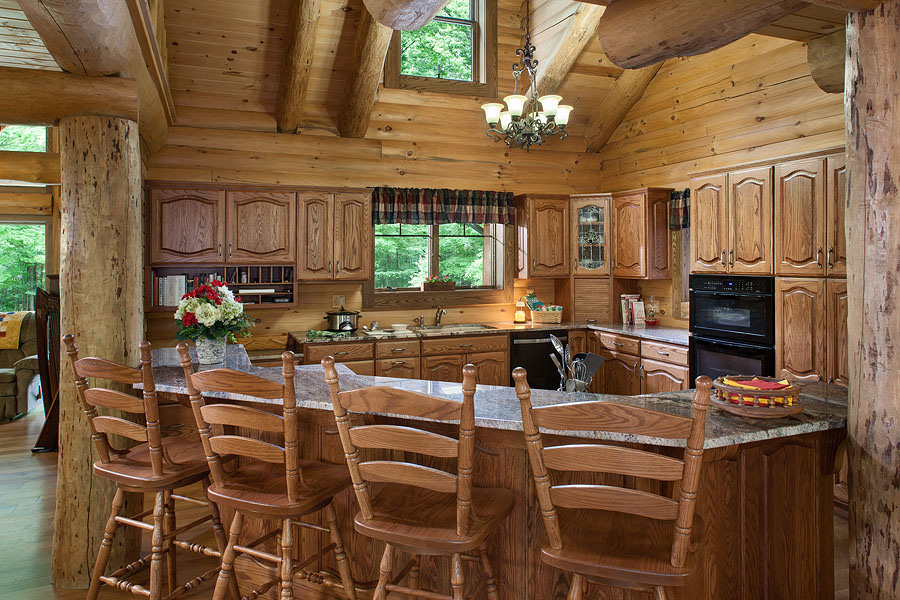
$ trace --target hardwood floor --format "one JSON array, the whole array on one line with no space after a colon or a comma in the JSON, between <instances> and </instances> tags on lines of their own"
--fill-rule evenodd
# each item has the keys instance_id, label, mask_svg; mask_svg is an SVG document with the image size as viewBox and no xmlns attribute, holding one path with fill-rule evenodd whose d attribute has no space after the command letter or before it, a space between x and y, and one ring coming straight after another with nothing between
<instances>
[{"instance_id":1,"label":"hardwood floor","mask_svg":"<svg viewBox=\"0 0 900 600\"><path fill-rule=\"evenodd\" d=\"M40 430L44 418L40 410L35 410L16 422L0 424L0 541L0 598L14 597L18 600L82 600L87 590L57 590L49 583L53 517L56 488L56 453L33 455L30 449ZM847 519L837 513L834 520L835 532L835 558L836 600L849 600L848 583L848 536ZM209 567L209 559L183 553L179 558L179 578L196 574ZM103 588L100 599L134 598L134 595ZM193 598L210 598L212 591L212 584L207 582ZM192 519L191 508L177 505L181 518ZM214 543L211 535L204 533L196 539L209 545ZM149 536L144 535L145 546L149 546ZM191 495L198 494L198 490L188 490Z\"/></svg>"}]
</instances>

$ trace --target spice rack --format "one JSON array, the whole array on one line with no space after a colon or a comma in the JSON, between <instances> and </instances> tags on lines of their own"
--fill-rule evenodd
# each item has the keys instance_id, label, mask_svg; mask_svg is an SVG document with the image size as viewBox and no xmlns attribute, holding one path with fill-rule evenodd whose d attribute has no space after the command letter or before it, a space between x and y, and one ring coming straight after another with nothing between
<instances>
[{"instance_id":1,"label":"spice rack","mask_svg":"<svg viewBox=\"0 0 900 600\"><path fill-rule=\"evenodd\" d=\"M174 312L181 295L214 279L224 280L236 296L240 296L247 309L274 308L282 308L294 306L296 297L295 268L294 264L252 265L233 265L211 264L209 265L158 265L148 267L145 280L146 300L145 308L149 312Z\"/></svg>"},{"instance_id":2,"label":"spice rack","mask_svg":"<svg viewBox=\"0 0 900 600\"><path fill-rule=\"evenodd\" d=\"M233 292L240 297L245 305L274 306L284 307L294 305L295 298L294 265L227 265L225 269L226 281Z\"/></svg>"}]
</instances>

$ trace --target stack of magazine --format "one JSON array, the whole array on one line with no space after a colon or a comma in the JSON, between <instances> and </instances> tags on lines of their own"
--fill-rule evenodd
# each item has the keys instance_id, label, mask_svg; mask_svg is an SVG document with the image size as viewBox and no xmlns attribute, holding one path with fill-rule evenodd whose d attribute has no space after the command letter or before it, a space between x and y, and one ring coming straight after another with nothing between
<instances>
[{"instance_id":1,"label":"stack of magazine","mask_svg":"<svg viewBox=\"0 0 900 600\"><path fill-rule=\"evenodd\" d=\"M620 296L622 320L623 324L628 325L645 325L645 313L644 304L641 300L640 294L623 294Z\"/></svg>"}]
</instances>

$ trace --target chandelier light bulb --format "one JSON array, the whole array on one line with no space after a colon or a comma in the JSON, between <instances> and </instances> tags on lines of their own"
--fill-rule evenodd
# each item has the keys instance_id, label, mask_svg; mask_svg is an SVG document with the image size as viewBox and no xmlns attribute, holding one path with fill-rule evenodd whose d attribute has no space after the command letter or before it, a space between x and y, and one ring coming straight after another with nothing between
<instances>
[{"instance_id":1,"label":"chandelier light bulb","mask_svg":"<svg viewBox=\"0 0 900 600\"><path fill-rule=\"evenodd\" d=\"M569 118L570 114L574 107L567 105L559 105L556 112L555 121L557 125L562 126L567 125Z\"/></svg>"},{"instance_id":2,"label":"chandelier light bulb","mask_svg":"<svg viewBox=\"0 0 900 600\"><path fill-rule=\"evenodd\" d=\"M538 98L542 108L547 117L553 117L556 115L559 102L562 101L562 97L558 95L545 95Z\"/></svg>"},{"instance_id":3,"label":"chandelier light bulb","mask_svg":"<svg viewBox=\"0 0 900 600\"><path fill-rule=\"evenodd\" d=\"M504 105L499 103L487 103L480 106L484 111L487 123L493 126L497 124L500 120L501 111L504 109Z\"/></svg>"},{"instance_id":4,"label":"chandelier light bulb","mask_svg":"<svg viewBox=\"0 0 900 600\"><path fill-rule=\"evenodd\" d=\"M525 102L529 99L523 95L509 95L503 99L507 106L509 112L512 117L521 117L523 113Z\"/></svg>"},{"instance_id":5,"label":"chandelier light bulb","mask_svg":"<svg viewBox=\"0 0 900 600\"><path fill-rule=\"evenodd\" d=\"M510 115L509 111L502 111L499 116L500 126L501 130L507 130L512 120L512 116Z\"/></svg>"}]
</instances>

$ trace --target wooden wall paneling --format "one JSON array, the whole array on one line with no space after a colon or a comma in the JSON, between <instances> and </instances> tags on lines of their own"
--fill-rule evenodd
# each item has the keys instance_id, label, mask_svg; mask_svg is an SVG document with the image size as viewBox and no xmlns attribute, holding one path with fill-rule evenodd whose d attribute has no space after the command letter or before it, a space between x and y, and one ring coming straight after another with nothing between
<instances>
[{"instance_id":1,"label":"wooden wall paneling","mask_svg":"<svg viewBox=\"0 0 900 600\"><path fill-rule=\"evenodd\" d=\"M335 193L334 198L334 279L339 280L365 280L370 277L372 270L372 235L371 194L367 192L359 193Z\"/></svg>"},{"instance_id":2,"label":"wooden wall paneling","mask_svg":"<svg viewBox=\"0 0 900 600\"><path fill-rule=\"evenodd\" d=\"M60 154L53 152L40 153L23 151L3 151L0 155L0 180L20 182L50 184L54 185L60 183Z\"/></svg>"},{"instance_id":3,"label":"wooden wall paneling","mask_svg":"<svg viewBox=\"0 0 900 600\"><path fill-rule=\"evenodd\" d=\"M222 263L225 259L224 249L225 239L225 192L221 190L183 189L153 186L150 191L151 212L150 233L150 259L153 264L177 263Z\"/></svg>"},{"instance_id":4,"label":"wooden wall paneling","mask_svg":"<svg viewBox=\"0 0 900 600\"><path fill-rule=\"evenodd\" d=\"M297 278L302 281L325 280L333 279L333 194L326 192L299 192L298 197L297 254Z\"/></svg>"},{"instance_id":5,"label":"wooden wall paneling","mask_svg":"<svg viewBox=\"0 0 900 600\"><path fill-rule=\"evenodd\" d=\"M729 197L728 243L729 250L727 258L729 272L744 274L773 274L773 230L772 169L768 167L728 173Z\"/></svg>"},{"instance_id":6,"label":"wooden wall paneling","mask_svg":"<svg viewBox=\"0 0 900 600\"><path fill-rule=\"evenodd\" d=\"M848 312L848 299L847 281L843 279L829 279L826 283L826 332L827 336L826 349L827 361L825 378L830 383L837 383L843 385L849 385Z\"/></svg>"},{"instance_id":7,"label":"wooden wall paneling","mask_svg":"<svg viewBox=\"0 0 900 600\"><path fill-rule=\"evenodd\" d=\"M52 193L40 191L36 193L14 191L2 191L0 194L0 214L7 215L51 215L52 207Z\"/></svg>"},{"instance_id":8,"label":"wooden wall paneling","mask_svg":"<svg viewBox=\"0 0 900 600\"><path fill-rule=\"evenodd\" d=\"M296 254L295 246L296 236L296 194L292 192L280 192L230 191L226 193L227 261L235 264L252 263L294 262Z\"/></svg>"},{"instance_id":9,"label":"wooden wall paneling","mask_svg":"<svg viewBox=\"0 0 900 600\"><path fill-rule=\"evenodd\" d=\"M826 370L826 291L824 279L802 278L785 278L777 277L776 282L776 372L778 376L801 381L818 381L824 379Z\"/></svg>"},{"instance_id":10,"label":"wooden wall paneling","mask_svg":"<svg viewBox=\"0 0 900 600\"><path fill-rule=\"evenodd\" d=\"M780 275L825 275L826 249L825 161L819 158L776 165L775 172L775 274Z\"/></svg>"},{"instance_id":11,"label":"wooden wall paneling","mask_svg":"<svg viewBox=\"0 0 900 600\"><path fill-rule=\"evenodd\" d=\"M839 277L846 276L847 258L847 247L845 225L845 210L847 203L848 180L845 153L826 157L826 171L827 175L826 188L826 211L827 227L826 238L828 246L826 260L826 274Z\"/></svg>"},{"instance_id":12,"label":"wooden wall paneling","mask_svg":"<svg viewBox=\"0 0 900 600\"><path fill-rule=\"evenodd\" d=\"M728 198L728 189L726 183L726 175L722 174L691 180L691 204L690 202L692 239L691 252L692 272L705 273L727 273L727 249L729 241Z\"/></svg>"}]
</instances>

